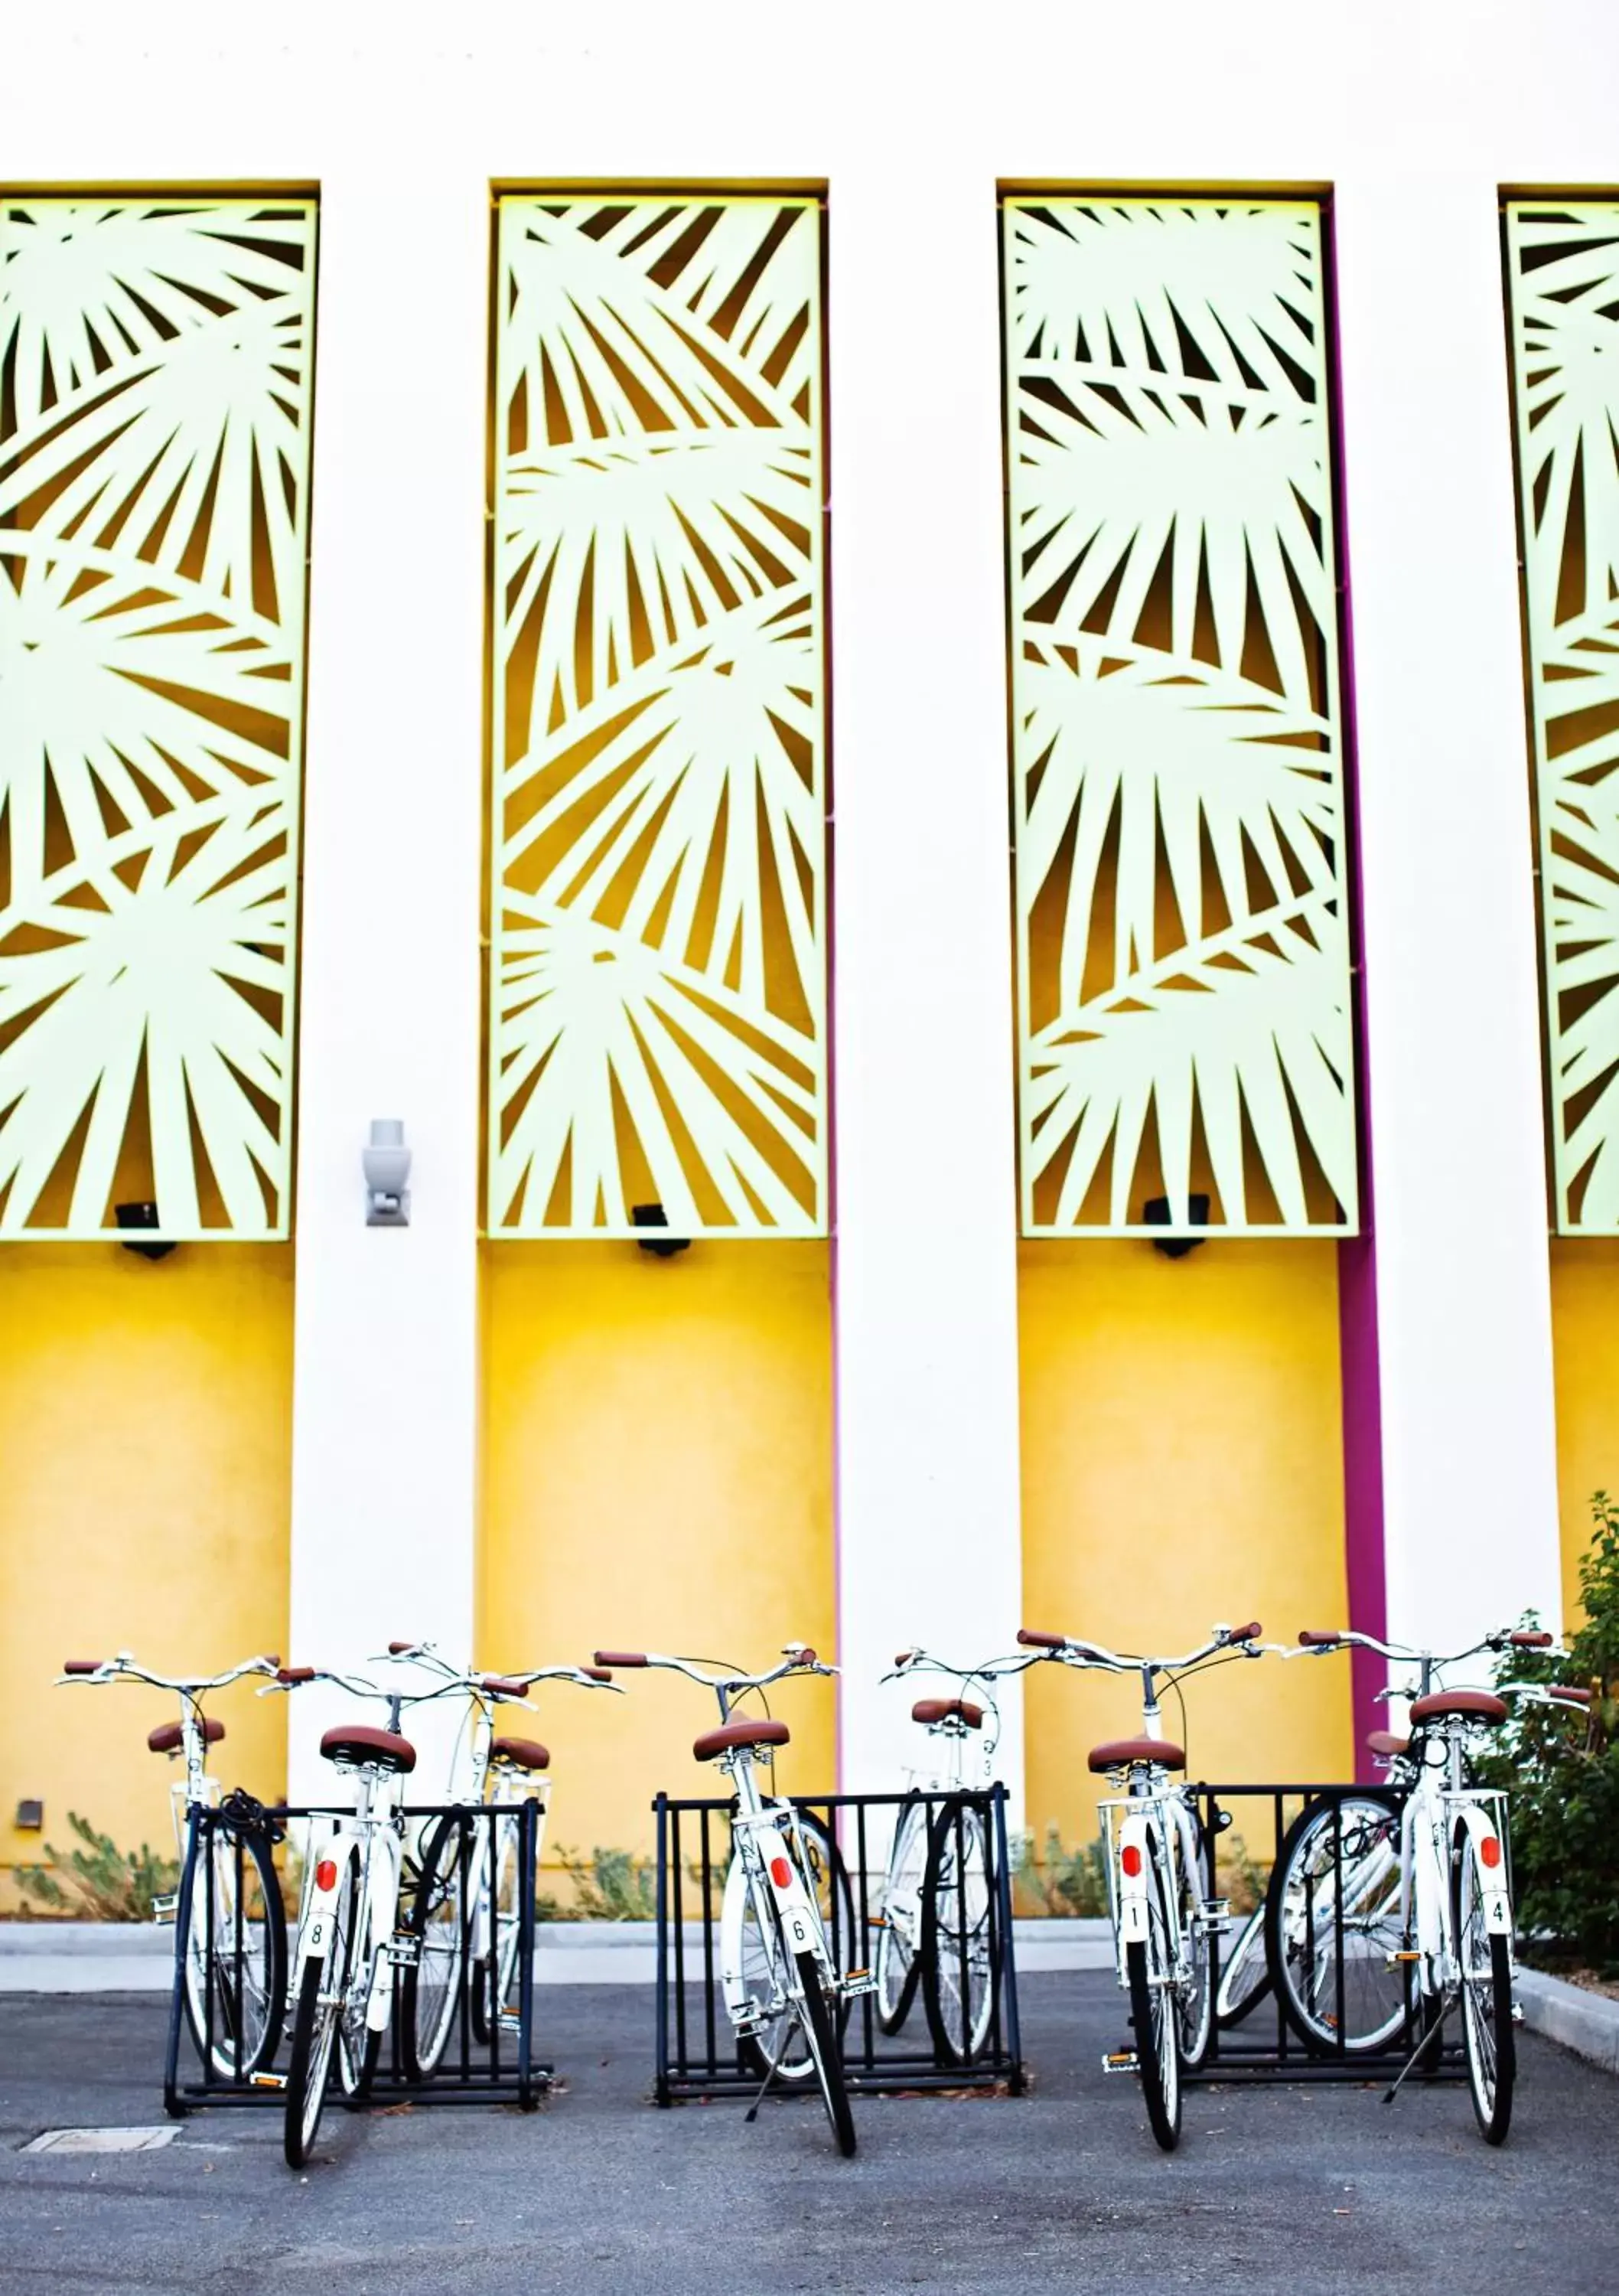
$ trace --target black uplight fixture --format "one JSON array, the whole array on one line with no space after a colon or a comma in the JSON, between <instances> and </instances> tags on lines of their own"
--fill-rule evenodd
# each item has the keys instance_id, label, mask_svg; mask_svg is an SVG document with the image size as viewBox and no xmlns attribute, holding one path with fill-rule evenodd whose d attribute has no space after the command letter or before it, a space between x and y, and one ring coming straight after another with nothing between
<instances>
[{"instance_id":1,"label":"black uplight fixture","mask_svg":"<svg viewBox=\"0 0 1619 2296\"><path fill-rule=\"evenodd\" d=\"M153 1201L122 1202L114 1208L119 1230L127 1232L122 1240L124 1249L153 1261L165 1258L177 1247L173 1241L152 1241L142 1242L132 1240L133 1232L156 1230L160 1225L158 1206Z\"/></svg>"},{"instance_id":2,"label":"black uplight fixture","mask_svg":"<svg viewBox=\"0 0 1619 2296\"><path fill-rule=\"evenodd\" d=\"M639 1250L666 1259L690 1249L690 1239L674 1237L666 1234L655 1239L646 1236L637 1238ZM661 1203L635 1205L632 1210L633 1224L639 1229L666 1230L668 1225L666 1212Z\"/></svg>"},{"instance_id":3,"label":"black uplight fixture","mask_svg":"<svg viewBox=\"0 0 1619 2296\"><path fill-rule=\"evenodd\" d=\"M1206 1240L1203 1237L1179 1234L1152 1240L1154 1249L1165 1257L1173 1259L1187 1256ZM1172 1225L1171 1205L1166 1196L1145 1201L1142 1211L1143 1223L1148 1226L1168 1227ZM1211 1201L1206 1193L1190 1193L1187 1199L1187 1221L1190 1226L1206 1227Z\"/></svg>"}]
</instances>

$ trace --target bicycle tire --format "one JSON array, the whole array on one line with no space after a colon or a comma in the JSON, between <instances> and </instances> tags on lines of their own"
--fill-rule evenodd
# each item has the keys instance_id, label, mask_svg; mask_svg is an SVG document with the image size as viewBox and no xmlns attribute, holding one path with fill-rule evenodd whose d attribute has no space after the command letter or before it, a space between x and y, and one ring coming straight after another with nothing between
<instances>
[{"instance_id":1,"label":"bicycle tire","mask_svg":"<svg viewBox=\"0 0 1619 2296\"><path fill-rule=\"evenodd\" d=\"M877 1985L873 2006L883 2034L893 2037L904 2026L914 1998L922 1967L922 1928L928 1899L930 1837L925 1804L914 1802L903 1812L896 1828L885 1879L882 1925L878 1933L874 1971ZM915 1915L906 1914L916 1924L908 1941L892 1926L891 1912L895 1880L912 1861L918 1866Z\"/></svg>"},{"instance_id":2,"label":"bicycle tire","mask_svg":"<svg viewBox=\"0 0 1619 2296\"><path fill-rule=\"evenodd\" d=\"M1198 1838L1194 1866L1181 1874L1180 1925L1183 1953L1192 1971L1190 1988L1177 1987L1175 2031L1182 2070L1198 2070L1206 2057L1213 2029L1214 1996L1211 1937L1203 1919L1203 1906L1212 1895L1212 1862L1209 1849L1194 1813L1193 1823Z\"/></svg>"},{"instance_id":3,"label":"bicycle tire","mask_svg":"<svg viewBox=\"0 0 1619 2296\"><path fill-rule=\"evenodd\" d=\"M1461 2021L1469 2088L1479 2128L1487 2144L1502 2144L1510 2128L1516 2075L1516 2038L1512 2020L1510 1951L1506 1936L1482 1930L1484 1881L1477 1870L1477 1849L1465 1825L1458 1824L1453 1841L1451 1874L1452 1928L1459 1964ZM1473 1964L1469 1938L1488 1946L1489 1979Z\"/></svg>"},{"instance_id":4,"label":"bicycle tire","mask_svg":"<svg viewBox=\"0 0 1619 2296\"><path fill-rule=\"evenodd\" d=\"M339 1987L346 1987L353 1947L353 1907L357 1890L352 1859L348 1864L339 1907L348 1911L334 1913L332 1939L327 1954L306 1960L299 1987L287 2070L283 2128L283 2154L290 2168L303 2168L312 2151L323 2112L340 2018L339 1999L321 1997L329 1965L339 1969Z\"/></svg>"},{"instance_id":5,"label":"bicycle tire","mask_svg":"<svg viewBox=\"0 0 1619 2296\"><path fill-rule=\"evenodd\" d=\"M417 1941L417 1962L405 1971L400 1990L401 2045L406 2078L415 2083L430 2078L442 2061L459 2012L464 2008L467 1974L463 1948L469 1942L462 1888L462 1844L467 1829L464 1818L451 1813L437 1823L422 1855L411 1911L408 1933ZM448 1934L443 1943L432 1933L443 1929Z\"/></svg>"},{"instance_id":6,"label":"bicycle tire","mask_svg":"<svg viewBox=\"0 0 1619 2296\"><path fill-rule=\"evenodd\" d=\"M1162 2150L1173 2151L1178 2145L1182 2118L1178 2052L1173 2035L1173 2020L1165 2005L1168 1984L1153 1985L1148 1944L1135 1940L1125 1948L1126 1980L1140 2079L1152 2134ZM1155 1997L1160 2005L1155 2016Z\"/></svg>"},{"instance_id":7,"label":"bicycle tire","mask_svg":"<svg viewBox=\"0 0 1619 2296\"><path fill-rule=\"evenodd\" d=\"M1397 1929L1365 1911L1352 1914L1368 1953L1352 1956L1341 1940L1345 1916L1333 1906L1331 1931L1318 1935L1314 1912L1318 1879L1310 1871L1310 1858L1337 1834L1333 1872L1337 1885L1362 1862L1367 1890L1394 1883L1396 1923L1400 1858L1397 1849L1356 1846L1367 1825L1397 1827L1402 1798L1386 1790L1369 1786L1341 1800L1306 1801L1285 1834L1265 1895L1265 1962L1288 2027L1312 2056L1371 2054L1386 2051L1410 2029L1410 2013L1403 1980L1398 1973L1387 1983L1390 1952L1404 1942ZM1296 1926L1301 1895L1304 1925L1301 1939L1288 1934ZM1342 2023L1338 2022L1340 1958L1342 1975ZM1330 1980L1330 2000L1321 1988Z\"/></svg>"},{"instance_id":8,"label":"bicycle tire","mask_svg":"<svg viewBox=\"0 0 1619 2296\"><path fill-rule=\"evenodd\" d=\"M1222 1957L1219 1982L1214 1994L1214 2020L1222 2030L1234 2027L1248 2016L1273 1988L1266 1945L1265 1907L1263 1900L1246 1920L1229 1956Z\"/></svg>"},{"instance_id":9,"label":"bicycle tire","mask_svg":"<svg viewBox=\"0 0 1619 2296\"><path fill-rule=\"evenodd\" d=\"M823 2101L840 2154L845 2158L853 2157L856 2150L856 2136L842 2059L838 2029L830 2011L818 1956L807 1950L795 1956L798 1981L803 1988L805 2037Z\"/></svg>"},{"instance_id":10,"label":"bicycle tire","mask_svg":"<svg viewBox=\"0 0 1619 2296\"><path fill-rule=\"evenodd\" d=\"M982 2054L992 2027L1000 1980L999 1955L993 1944L988 1848L982 1816L976 1808L946 1804L938 1810L929 1829L925 1883L921 1961L926 2014L936 2056L947 2064L974 2063ZM953 1883L947 1877L958 1865L968 1882L975 1873L982 1877L976 1898L961 1880Z\"/></svg>"},{"instance_id":11,"label":"bicycle tire","mask_svg":"<svg viewBox=\"0 0 1619 2296\"><path fill-rule=\"evenodd\" d=\"M511 1992L517 1958L519 1919L518 1860L521 1835L515 1821L504 1820L499 1825L495 1858L495 1870L486 1913L489 1931L470 1975L469 1999L473 2038L480 2046L487 2046ZM475 1866L483 1863L475 1849Z\"/></svg>"},{"instance_id":12,"label":"bicycle tire","mask_svg":"<svg viewBox=\"0 0 1619 2296\"><path fill-rule=\"evenodd\" d=\"M178 1946L185 1959L184 2006L189 2030L203 2066L217 2078L243 2084L272 2062L282 2036L285 2016L287 1937L285 1915L269 1843L256 1833L217 1820L206 1841L226 1859L232 1890L215 1886L209 1938L209 1899L205 1874L194 1871L189 1934ZM257 1948L242 1943L240 1965L243 1984L258 2008L258 2016L244 2014L237 1986L238 1945L252 1921L243 1922L244 1900L233 1897L237 1844L241 1849L243 1882L251 1871L260 1912ZM193 1951L192 1939L200 1926L205 1939L201 1951ZM221 1898L231 1898L221 1915Z\"/></svg>"},{"instance_id":13,"label":"bicycle tire","mask_svg":"<svg viewBox=\"0 0 1619 2296\"><path fill-rule=\"evenodd\" d=\"M823 1930L835 1972L847 1968L853 1931L853 1898L847 1874L835 1840L822 1822L807 1812L798 1812L798 1824L810 1866L811 1894L822 1910ZM778 2020L775 2038L756 2033L739 2038L738 2064L744 2072L762 2079L767 2071L789 2086L804 2083L814 2073L814 2060L806 2041L804 2054L795 2060L787 2054L794 2032L801 2030L803 2021L786 2011ZM759 1933L767 1956L777 1961L783 1972L791 1965L772 1901L773 1931ZM838 2005L837 2030L840 2044L851 2004L843 1997ZM745 1894L741 1913L743 1923L756 1912L750 1892Z\"/></svg>"}]
</instances>

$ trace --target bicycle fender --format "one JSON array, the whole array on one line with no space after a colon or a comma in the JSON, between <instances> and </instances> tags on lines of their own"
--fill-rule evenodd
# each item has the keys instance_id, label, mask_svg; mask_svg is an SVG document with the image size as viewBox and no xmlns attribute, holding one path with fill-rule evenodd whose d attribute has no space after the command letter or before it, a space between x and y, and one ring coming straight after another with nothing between
<instances>
[{"instance_id":1,"label":"bicycle fender","mask_svg":"<svg viewBox=\"0 0 1619 2296\"><path fill-rule=\"evenodd\" d=\"M1482 1807L1468 1806L1460 1813L1460 1825L1466 1829L1478 1867L1486 1932L1512 1937L1512 1923L1504 1847L1492 1816Z\"/></svg>"},{"instance_id":2,"label":"bicycle fender","mask_svg":"<svg viewBox=\"0 0 1619 2296\"><path fill-rule=\"evenodd\" d=\"M773 1849L759 1845L765 1872L782 1923L789 1950L796 1956L805 1952L820 1953L820 1923L795 1861L788 1856L784 1841Z\"/></svg>"},{"instance_id":3,"label":"bicycle fender","mask_svg":"<svg viewBox=\"0 0 1619 2296\"><path fill-rule=\"evenodd\" d=\"M1121 1949L1128 1944L1147 1941L1149 1932L1148 1889L1151 1854L1149 1823L1144 1815L1131 1814L1124 1818L1117 1828L1117 1863L1116 1875L1116 1941Z\"/></svg>"},{"instance_id":4,"label":"bicycle fender","mask_svg":"<svg viewBox=\"0 0 1619 2296\"><path fill-rule=\"evenodd\" d=\"M312 1868L307 1890L305 1915L298 1935L294 1973L295 1980L310 1958L324 1959L330 1948L334 1913L353 1852L346 1846L341 1855L331 1859L334 1871L331 1887L323 1890L318 1880L319 1859Z\"/></svg>"}]
</instances>

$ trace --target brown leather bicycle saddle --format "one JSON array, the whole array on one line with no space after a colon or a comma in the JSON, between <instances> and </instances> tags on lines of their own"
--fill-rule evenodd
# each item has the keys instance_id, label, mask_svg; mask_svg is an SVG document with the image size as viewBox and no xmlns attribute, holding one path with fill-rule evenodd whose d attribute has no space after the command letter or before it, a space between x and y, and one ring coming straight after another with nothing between
<instances>
[{"instance_id":1,"label":"brown leather bicycle saddle","mask_svg":"<svg viewBox=\"0 0 1619 2296\"><path fill-rule=\"evenodd\" d=\"M776 1747L788 1745L790 1735L788 1725L779 1720L758 1718L726 1723L699 1737L693 1743L693 1759L704 1762L740 1747Z\"/></svg>"},{"instance_id":2,"label":"brown leather bicycle saddle","mask_svg":"<svg viewBox=\"0 0 1619 2296\"><path fill-rule=\"evenodd\" d=\"M1140 1736L1103 1742L1091 1749L1088 1766L1092 1773L1104 1773L1139 1763L1152 1763L1171 1769L1184 1769L1186 1759L1183 1749L1171 1742Z\"/></svg>"}]
</instances>

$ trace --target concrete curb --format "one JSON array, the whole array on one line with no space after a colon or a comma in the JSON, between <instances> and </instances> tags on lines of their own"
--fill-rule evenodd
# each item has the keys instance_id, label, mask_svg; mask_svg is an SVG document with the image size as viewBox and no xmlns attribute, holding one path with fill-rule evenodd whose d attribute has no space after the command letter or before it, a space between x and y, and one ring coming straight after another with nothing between
<instances>
[{"instance_id":1,"label":"concrete curb","mask_svg":"<svg viewBox=\"0 0 1619 2296\"><path fill-rule=\"evenodd\" d=\"M0 1992L75 1993L166 1991L172 1980L174 1931L148 1924L42 1920L37 1923L0 1923ZM653 1983L656 1980L656 1925L650 1922L546 1922L537 1929L536 1978L542 1984ZM1018 1966L1026 1972L1111 1968L1113 1956L1109 1923L1100 1919L1051 1918L1017 1921L1013 1937ZM702 1925L691 1922L683 1925L688 1952L701 1956Z\"/></svg>"},{"instance_id":2,"label":"concrete curb","mask_svg":"<svg viewBox=\"0 0 1619 2296\"><path fill-rule=\"evenodd\" d=\"M1546 1973L1521 1967L1517 1972L1517 1993L1526 2026L1611 2075L1619 2076L1619 2002L1582 1988Z\"/></svg>"}]
</instances>

